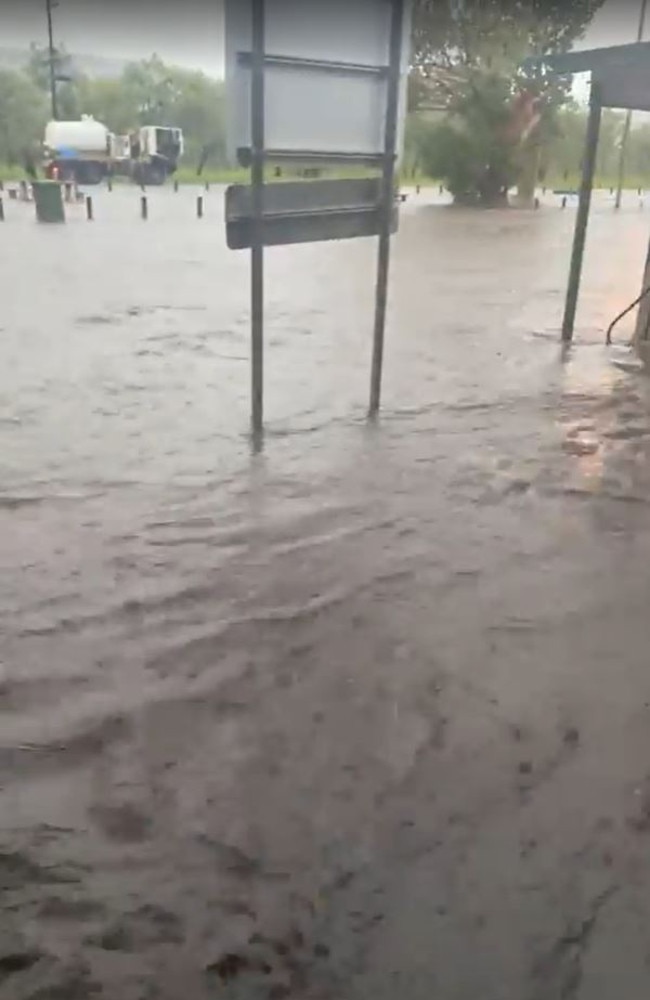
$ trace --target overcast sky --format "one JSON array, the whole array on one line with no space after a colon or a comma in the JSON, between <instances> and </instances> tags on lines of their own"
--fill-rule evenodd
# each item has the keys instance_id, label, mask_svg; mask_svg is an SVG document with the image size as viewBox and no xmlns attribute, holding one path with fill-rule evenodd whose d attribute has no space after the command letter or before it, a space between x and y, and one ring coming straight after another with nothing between
<instances>
[{"instance_id":1,"label":"overcast sky","mask_svg":"<svg viewBox=\"0 0 650 1000\"><path fill-rule=\"evenodd\" d=\"M223 71L223 33L222 0L60 0L53 13L57 40L70 51L114 58L143 58L155 51L165 60L220 76ZM24 47L32 41L45 42L46 35L45 0L0 0L0 45ZM614 44L635 40L641 0L606 0L580 47ZM650 39L650 16L646 35Z\"/></svg>"},{"instance_id":2,"label":"overcast sky","mask_svg":"<svg viewBox=\"0 0 650 1000\"><path fill-rule=\"evenodd\" d=\"M223 72L223 33L221 0L55 0L57 5L53 12L55 40L72 52L124 59L144 58L156 52L165 60L220 76ZM0 45L26 47L32 41L45 44L47 40L47 26L44 0L0 0Z\"/></svg>"}]
</instances>

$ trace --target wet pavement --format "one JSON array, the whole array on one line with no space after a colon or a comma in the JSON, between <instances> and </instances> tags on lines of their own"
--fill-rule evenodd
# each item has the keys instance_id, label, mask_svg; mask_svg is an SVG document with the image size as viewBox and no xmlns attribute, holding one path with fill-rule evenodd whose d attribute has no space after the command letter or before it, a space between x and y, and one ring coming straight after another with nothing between
<instances>
[{"instance_id":1,"label":"wet pavement","mask_svg":"<svg viewBox=\"0 0 650 1000\"><path fill-rule=\"evenodd\" d=\"M95 223L74 206L67 227L38 227L30 207L9 202L2 229L0 353L0 992L3 1000L294 998L319 1000L600 1000L646 996L650 987L650 383L603 343L607 322L637 294L650 218L635 198L617 215L608 196L596 196L575 347L563 355L557 341L574 214L549 195L541 212L475 213L447 209L429 194L410 195L396 240L382 416L375 426L366 423L375 251L373 240L277 249L267 252L267 433L264 451L252 456L248 440L248 258L225 249L219 188L212 188L200 222L191 190L150 192L150 220L139 220L139 191L95 192Z\"/></svg>"}]
</instances>

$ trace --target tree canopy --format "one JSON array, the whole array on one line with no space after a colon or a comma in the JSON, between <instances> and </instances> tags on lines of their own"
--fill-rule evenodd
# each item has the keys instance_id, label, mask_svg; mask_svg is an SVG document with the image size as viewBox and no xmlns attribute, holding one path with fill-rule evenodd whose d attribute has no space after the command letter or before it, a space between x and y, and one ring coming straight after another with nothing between
<instances>
[{"instance_id":1,"label":"tree canopy","mask_svg":"<svg viewBox=\"0 0 650 1000\"><path fill-rule=\"evenodd\" d=\"M508 188L539 160L539 146L552 135L557 111L570 99L571 79L552 76L541 69L526 72L520 67L525 57L567 51L581 37L604 0L471 0L416 0L414 14L411 108L435 108L446 112L446 121L439 127L438 166L458 200L488 204L505 200Z\"/></svg>"}]
</instances>

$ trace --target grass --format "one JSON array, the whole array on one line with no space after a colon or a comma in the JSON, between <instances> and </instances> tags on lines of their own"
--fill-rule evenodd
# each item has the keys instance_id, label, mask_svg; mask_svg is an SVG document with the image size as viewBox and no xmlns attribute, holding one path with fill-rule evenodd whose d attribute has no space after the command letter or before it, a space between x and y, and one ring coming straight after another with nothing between
<instances>
[{"instance_id":1,"label":"grass","mask_svg":"<svg viewBox=\"0 0 650 1000\"><path fill-rule=\"evenodd\" d=\"M176 173L175 178L181 185L214 184L245 184L250 182L250 173L247 169L239 168L234 169L213 167L206 167L199 177L194 166L182 165ZM580 184L580 177L578 173L567 176L548 176L543 183L548 190L560 189L578 191ZM343 169L324 169L320 175L323 179L336 179L372 176L372 171L368 169L351 167ZM0 163L0 180L6 183L15 183L25 179L25 172L21 167ZM419 174L412 175L410 171L401 178L401 186L413 186L418 184L424 187L438 187L440 180ZM650 189L650 176L632 174L625 178L625 190ZM301 178L296 170L283 169L280 178L276 177L274 168L269 167L266 172L266 180L296 180ZM615 189L617 182L617 178L607 175L596 175L594 189Z\"/></svg>"}]
</instances>

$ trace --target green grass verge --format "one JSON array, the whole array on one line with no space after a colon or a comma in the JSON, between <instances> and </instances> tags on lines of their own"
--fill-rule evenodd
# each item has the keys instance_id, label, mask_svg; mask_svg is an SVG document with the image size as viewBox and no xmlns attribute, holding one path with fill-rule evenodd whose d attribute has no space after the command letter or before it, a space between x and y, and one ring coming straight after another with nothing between
<instances>
[{"instance_id":1,"label":"green grass verge","mask_svg":"<svg viewBox=\"0 0 650 1000\"><path fill-rule=\"evenodd\" d=\"M181 185L214 184L250 183L250 172L245 169L234 169L207 167L199 177L194 166L182 165L176 173L175 178ZM572 174L567 177L557 176L550 176L545 179L544 185L547 189L578 190L580 183L580 175ZM372 170L361 168L348 168L344 169L323 169L320 174L322 178L337 179L372 176ZM419 174L413 175L410 171L403 174L400 180L401 187L411 187L418 184L426 188L439 187L440 180ZM20 167L0 163L0 180L6 183L15 183L25 179L24 170ZM650 190L650 176L634 175L625 178L625 189L632 191L639 189ZM277 178L275 168L269 167L265 173L268 181L283 180L287 181L300 179L300 174L295 170L282 169L281 175ZM594 187L598 189L614 189L617 182L616 178L608 175L596 175ZM124 179L116 179L116 183L130 183Z\"/></svg>"}]
</instances>

